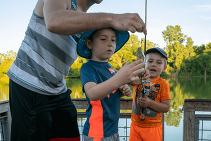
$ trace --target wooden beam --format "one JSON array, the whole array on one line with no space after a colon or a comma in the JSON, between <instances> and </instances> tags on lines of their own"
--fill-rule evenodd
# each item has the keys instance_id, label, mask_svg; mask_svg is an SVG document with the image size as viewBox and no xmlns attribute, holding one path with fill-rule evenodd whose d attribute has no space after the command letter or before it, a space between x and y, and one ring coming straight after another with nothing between
<instances>
[{"instance_id":1,"label":"wooden beam","mask_svg":"<svg viewBox=\"0 0 211 141\"><path fill-rule=\"evenodd\" d=\"M76 109L87 109L88 105L88 103L86 99L85 98L82 98L78 99L72 99L73 102L76 107ZM132 99L125 99L121 98L120 101L120 109L129 110L133 109L132 108Z\"/></svg>"},{"instance_id":2,"label":"wooden beam","mask_svg":"<svg viewBox=\"0 0 211 141\"><path fill-rule=\"evenodd\" d=\"M7 101L1 101L0 104L0 114L10 111L9 102L9 100L5 100Z\"/></svg>"},{"instance_id":3,"label":"wooden beam","mask_svg":"<svg viewBox=\"0 0 211 141\"><path fill-rule=\"evenodd\" d=\"M184 107L186 110L187 111L211 111L211 99L185 99L184 102Z\"/></svg>"}]
</instances>

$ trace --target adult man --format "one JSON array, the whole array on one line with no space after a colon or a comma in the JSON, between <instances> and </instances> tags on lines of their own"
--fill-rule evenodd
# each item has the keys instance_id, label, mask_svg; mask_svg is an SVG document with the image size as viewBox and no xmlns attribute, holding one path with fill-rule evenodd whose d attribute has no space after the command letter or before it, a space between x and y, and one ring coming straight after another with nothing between
<instances>
[{"instance_id":1,"label":"adult man","mask_svg":"<svg viewBox=\"0 0 211 141\"><path fill-rule=\"evenodd\" d=\"M130 31L134 33L137 31L146 33L145 25L138 14L120 14L98 13L85 13L93 4L98 4L102 2L102 0L38 0L38 1L31 18L23 41L18 52L16 59L10 68L7 74L10 78L10 105L12 118L11 141L65 141L78 141L80 140L77 122L77 113L74 105L71 100L70 96L71 90L67 89L65 80L64 79L68 73L72 64L77 57L76 46L76 42L79 38L81 33L90 30L107 27L113 27L118 30ZM127 82L138 80L137 75L142 71L141 69L143 65L140 61L138 61L125 66L128 74Z\"/></svg>"}]
</instances>

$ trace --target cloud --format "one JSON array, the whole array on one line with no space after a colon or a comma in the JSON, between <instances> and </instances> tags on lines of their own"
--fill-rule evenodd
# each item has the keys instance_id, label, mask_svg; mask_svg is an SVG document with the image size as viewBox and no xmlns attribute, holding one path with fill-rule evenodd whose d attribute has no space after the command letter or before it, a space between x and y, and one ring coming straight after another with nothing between
<instances>
[{"instance_id":1,"label":"cloud","mask_svg":"<svg viewBox=\"0 0 211 141\"><path fill-rule=\"evenodd\" d=\"M207 20L211 20L211 16L205 16L204 15L200 16L200 17Z\"/></svg>"},{"instance_id":2,"label":"cloud","mask_svg":"<svg viewBox=\"0 0 211 141\"><path fill-rule=\"evenodd\" d=\"M211 5L207 4L208 5L195 5L194 7L205 10L211 10Z\"/></svg>"}]
</instances>

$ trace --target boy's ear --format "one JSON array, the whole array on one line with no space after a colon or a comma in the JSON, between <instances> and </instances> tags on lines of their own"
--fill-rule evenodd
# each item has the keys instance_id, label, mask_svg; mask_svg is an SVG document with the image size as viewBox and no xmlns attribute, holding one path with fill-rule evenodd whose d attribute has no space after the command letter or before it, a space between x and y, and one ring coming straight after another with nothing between
<instances>
[{"instance_id":1,"label":"boy's ear","mask_svg":"<svg viewBox=\"0 0 211 141\"><path fill-rule=\"evenodd\" d=\"M167 60L165 58L164 63L164 67L162 72L164 72L166 70L167 66Z\"/></svg>"},{"instance_id":2,"label":"boy's ear","mask_svg":"<svg viewBox=\"0 0 211 141\"><path fill-rule=\"evenodd\" d=\"M164 68L162 72L166 72L165 71L167 67L167 66L168 65L164 66Z\"/></svg>"},{"instance_id":3,"label":"boy's ear","mask_svg":"<svg viewBox=\"0 0 211 141\"><path fill-rule=\"evenodd\" d=\"M92 44L91 40L87 39L85 41L86 46L90 49L92 49Z\"/></svg>"}]
</instances>

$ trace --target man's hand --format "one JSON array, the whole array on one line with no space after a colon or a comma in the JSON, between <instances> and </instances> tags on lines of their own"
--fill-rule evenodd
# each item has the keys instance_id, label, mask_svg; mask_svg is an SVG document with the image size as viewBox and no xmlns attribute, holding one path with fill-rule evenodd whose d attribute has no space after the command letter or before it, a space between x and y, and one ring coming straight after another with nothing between
<instances>
[{"instance_id":1,"label":"man's hand","mask_svg":"<svg viewBox=\"0 0 211 141\"><path fill-rule=\"evenodd\" d=\"M111 22L111 26L118 30L127 31L129 31L133 33L138 32L143 32L146 36L147 34L146 26L145 24L139 15L140 14L134 13L127 13L123 14L116 14L110 15L114 18L113 19Z\"/></svg>"}]
</instances>

